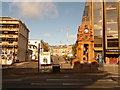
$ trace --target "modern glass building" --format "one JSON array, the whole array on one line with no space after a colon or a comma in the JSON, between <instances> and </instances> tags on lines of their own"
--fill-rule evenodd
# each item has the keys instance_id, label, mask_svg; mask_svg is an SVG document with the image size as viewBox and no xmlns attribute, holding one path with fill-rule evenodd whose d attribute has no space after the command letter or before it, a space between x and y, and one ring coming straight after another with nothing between
<instances>
[{"instance_id":1,"label":"modern glass building","mask_svg":"<svg viewBox=\"0 0 120 90\"><path fill-rule=\"evenodd\" d=\"M95 56L97 56L101 54L103 56L104 62L104 63L109 64L116 64L118 63L118 59L120 54L119 48L120 49L119 45L120 43L120 33L119 35L120 31L120 19L119 21L120 15L120 4L119 6L120 1L118 0L117 0L113 2L102 2L105 0L99 0L99 2L86 2L84 10L83 19L82 21L84 22L84 17L86 17L87 23L92 25L93 26L94 34L94 38Z\"/></svg>"}]
</instances>

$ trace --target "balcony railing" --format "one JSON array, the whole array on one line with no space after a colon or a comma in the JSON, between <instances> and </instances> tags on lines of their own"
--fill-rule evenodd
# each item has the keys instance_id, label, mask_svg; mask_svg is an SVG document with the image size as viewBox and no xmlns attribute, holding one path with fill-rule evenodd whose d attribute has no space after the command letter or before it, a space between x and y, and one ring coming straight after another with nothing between
<instances>
[{"instance_id":1,"label":"balcony railing","mask_svg":"<svg viewBox=\"0 0 120 90\"><path fill-rule=\"evenodd\" d=\"M18 31L18 28L0 28L0 31Z\"/></svg>"},{"instance_id":2,"label":"balcony railing","mask_svg":"<svg viewBox=\"0 0 120 90\"><path fill-rule=\"evenodd\" d=\"M18 41L18 38L2 38L0 39L4 42L7 42L12 41L13 42Z\"/></svg>"},{"instance_id":3,"label":"balcony railing","mask_svg":"<svg viewBox=\"0 0 120 90\"><path fill-rule=\"evenodd\" d=\"M7 48L18 48L18 45L1 45L0 43L0 47L2 47L2 49Z\"/></svg>"},{"instance_id":4,"label":"balcony railing","mask_svg":"<svg viewBox=\"0 0 120 90\"><path fill-rule=\"evenodd\" d=\"M18 35L8 36L10 35L0 35L0 38L18 38Z\"/></svg>"}]
</instances>

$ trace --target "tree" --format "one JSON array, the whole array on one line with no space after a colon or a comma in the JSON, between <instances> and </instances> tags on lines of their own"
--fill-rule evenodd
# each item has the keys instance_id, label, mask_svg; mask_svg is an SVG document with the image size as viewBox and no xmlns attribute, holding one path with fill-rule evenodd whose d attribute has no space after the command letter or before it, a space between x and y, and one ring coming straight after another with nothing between
<instances>
[{"instance_id":1,"label":"tree","mask_svg":"<svg viewBox=\"0 0 120 90\"><path fill-rule=\"evenodd\" d=\"M72 49L72 53L74 57L76 53L77 43L73 44Z\"/></svg>"},{"instance_id":2,"label":"tree","mask_svg":"<svg viewBox=\"0 0 120 90\"><path fill-rule=\"evenodd\" d=\"M41 40L41 45L43 49L43 52L48 52L49 50L49 44L44 42L45 41Z\"/></svg>"}]
</instances>

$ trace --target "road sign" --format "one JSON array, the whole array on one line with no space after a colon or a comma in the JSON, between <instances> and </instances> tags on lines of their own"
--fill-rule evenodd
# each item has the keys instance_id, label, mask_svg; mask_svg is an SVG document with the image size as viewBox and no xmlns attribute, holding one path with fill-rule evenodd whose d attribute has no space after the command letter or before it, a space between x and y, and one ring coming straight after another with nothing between
<instances>
[{"instance_id":1,"label":"road sign","mask_svg":"<svg viewBox=\"0 0 120 90\"><path fill-rule=\"evenodd\" d=\"M40 55L40 62L41 66L43 64L51 64L50 56L50 52L41 52Z\"/></svg>"}]
</instances>

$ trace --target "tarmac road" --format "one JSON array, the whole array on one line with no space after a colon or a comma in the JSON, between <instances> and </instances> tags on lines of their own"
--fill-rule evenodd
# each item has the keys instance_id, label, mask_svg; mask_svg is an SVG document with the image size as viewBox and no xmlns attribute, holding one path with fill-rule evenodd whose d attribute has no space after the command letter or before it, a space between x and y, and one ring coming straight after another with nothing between
<instances>
[{"instance_id":1,"label":"tarmac road","mask_svg":"<svg viewBox=\"0 0 120 90\"><path fill-rule=\"evenodd\" d=\"M41 90L46 89L51 89L49 90L57 89L55 90L64 89L75 90L73 89L80 90L82 88L89 88L87 89L93 88L91 89L98 88L106 89L108 88L112 88L116 90L119 89L118 82L118 81L112 79L110 74L106 72L94 73L88 73L72 72L71 70L63 69L62 68L61 72L39 72L39 74L36 67L37 63L38 62L34 62L30 61L31 62L22 63L17 65L12 68L7 68L2 70L2 86L3 90L5 89L10 90L8 89L12 88L11 90L14 88L16 90L19 88L30 88L28 89L35 88L41 88Z\"/></svg>"}]
</instances>

